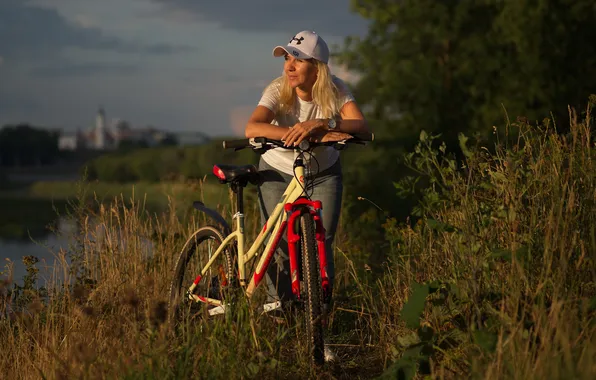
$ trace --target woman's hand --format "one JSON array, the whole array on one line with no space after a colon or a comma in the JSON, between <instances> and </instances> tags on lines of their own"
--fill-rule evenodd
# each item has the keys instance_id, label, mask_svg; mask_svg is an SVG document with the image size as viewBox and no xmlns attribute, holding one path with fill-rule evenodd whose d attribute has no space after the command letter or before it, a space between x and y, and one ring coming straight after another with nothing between
<instances>
[{"instance_id":1,"label":"woman's hand","mask_svg":"<svg viewBox=\"0 0 596 380\"><path fill-rule=\"evenodd\" d=\"M308 137L313 136L324 131L327 131L327 124L323 121L319 119L310 120L296 124L288 130L281 140L284 141L284 146L295 146L299 144L303 140Z\"/></svg>"}]
</instances>

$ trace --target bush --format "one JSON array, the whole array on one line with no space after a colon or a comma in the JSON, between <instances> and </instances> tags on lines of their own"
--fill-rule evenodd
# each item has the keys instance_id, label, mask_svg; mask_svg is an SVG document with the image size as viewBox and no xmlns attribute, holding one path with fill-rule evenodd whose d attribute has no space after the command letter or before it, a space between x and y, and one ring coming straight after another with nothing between
<instances>
[{"instance_id":1,"label":"bush","mask_svg":"<svg viewBox=\"0 0 596 380\"><path fill-rule=\"evenodd\" d=\"M414 226L401 226L392 218L385 224L390 250L387 255L393 269L381 281L387 303L380 315L397 314L406 326L386 329L388 352L394 352L394 363L386 373L395 376L451 372L458 378L473 374L481 378L588 378L594 377L596 319L596 264L594 260L596 213L596 155L589 115L584 123L573 122L567 135L559 135L547 124L534 126L524 122L514 125L519 131L517 142L511 145L498 143L494 149L468 149L466 136L460 135L461 148L466 158L459 163L447 153L436 137L422 133L416 151L407 155L406 162L418 174L395 184L401 196L414 193L422 201L414 211L420 218Z\"/></svg>"}]
</instances>

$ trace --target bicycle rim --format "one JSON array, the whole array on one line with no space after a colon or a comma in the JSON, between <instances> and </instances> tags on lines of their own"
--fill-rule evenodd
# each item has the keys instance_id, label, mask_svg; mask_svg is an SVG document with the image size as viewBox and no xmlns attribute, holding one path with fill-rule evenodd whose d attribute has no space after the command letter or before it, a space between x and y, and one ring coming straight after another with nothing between
<instances>
[{"instance_id":1,"label":"bicycle rim","mask_svg":"<svg viewBox=\"0 0 596 380\"><path fill-rule=\"evenodd\" d=\"M176 264L173 278L170 288L169 306L170 316L170 323L174 326L184 321L192 321L198 318L210 315L209 311L217 307L217 306L189 299L189 294L188 290L209 260L221 244L224 238L220 230L212 226L206 226L199 229L188 239L183 248ZM227 293L234 284L233 256L229 249L224 249L210 267L192 293L194 295L211 298L224 302Z\"/></svg>"}]
</instances>

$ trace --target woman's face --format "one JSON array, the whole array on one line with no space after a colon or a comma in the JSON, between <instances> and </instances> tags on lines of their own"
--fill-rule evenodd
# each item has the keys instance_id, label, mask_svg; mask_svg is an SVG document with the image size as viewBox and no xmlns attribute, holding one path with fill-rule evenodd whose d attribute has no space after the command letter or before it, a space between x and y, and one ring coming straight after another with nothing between
<instances>
[{"instance_id":1,"label":"woman's face","mask_svg":"<svg viewBox=\"0 0 596 380\"><path fill-rule=\"evenodd\" d=\"M292 88L311 89L315 82L317 77L317 70L315 64L309 60L301 60L287 54L285 56L284 71Z\"/></svg>"}]
</instances>

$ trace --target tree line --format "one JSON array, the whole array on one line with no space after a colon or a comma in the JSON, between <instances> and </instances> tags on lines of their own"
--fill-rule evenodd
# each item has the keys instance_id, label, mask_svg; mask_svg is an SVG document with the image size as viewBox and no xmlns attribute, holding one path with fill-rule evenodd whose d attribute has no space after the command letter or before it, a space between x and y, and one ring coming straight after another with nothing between
<instances>
[{"instance_id":1,"label":"tree line","mask_svg":"<svg viewBox=\"0 0 596 380\"><path fill-rule=\"evenodd\" d=\"M59 142L60 132L57 130L52 130L24 123L16 125L6 125L0 128L0 166L5 167L15 167L49 165L53 164L62 160L75 158L78 161L85 161L90 156L96 156L83 147L77 151L61 151L59 148ZM128 152L149 147L149 143L143 139L139 141L128 139L119 140L116 152ZM174 134L166 134L164 138L158 142L158 146L174 146L178 145L178 140Z\"/></svg>"},{"instance_id":2,"label":"tree line","mask_svg":"<svg viewBox=\"0 0 596 380\"><path fill-rule=\"evenodd\" d=\"M7 125L0 129L0 165L5 167L20 166L46 165L54 163L60 156L58 145L59 132L36 127L26 124L20 124L18 125Z\"/></svg>"},{"instance_id":3,"label":"tree line","mask_svg":"<svg viewBox=\"0 0 596 380\"><path fill-rule=\"evenodd\" d=\"M170 181L182 179L194 179L201 178L212 173L214 164L245 164L256 163L258 156L249 149L236 152L232 150L222 150L223 137L198 146L166 146L144 149L126 150L103 155L86 163L81 174L88 180L97 180L109 182L126 183L138 181L149 182Z\"/></svg>"}]
</instances>

